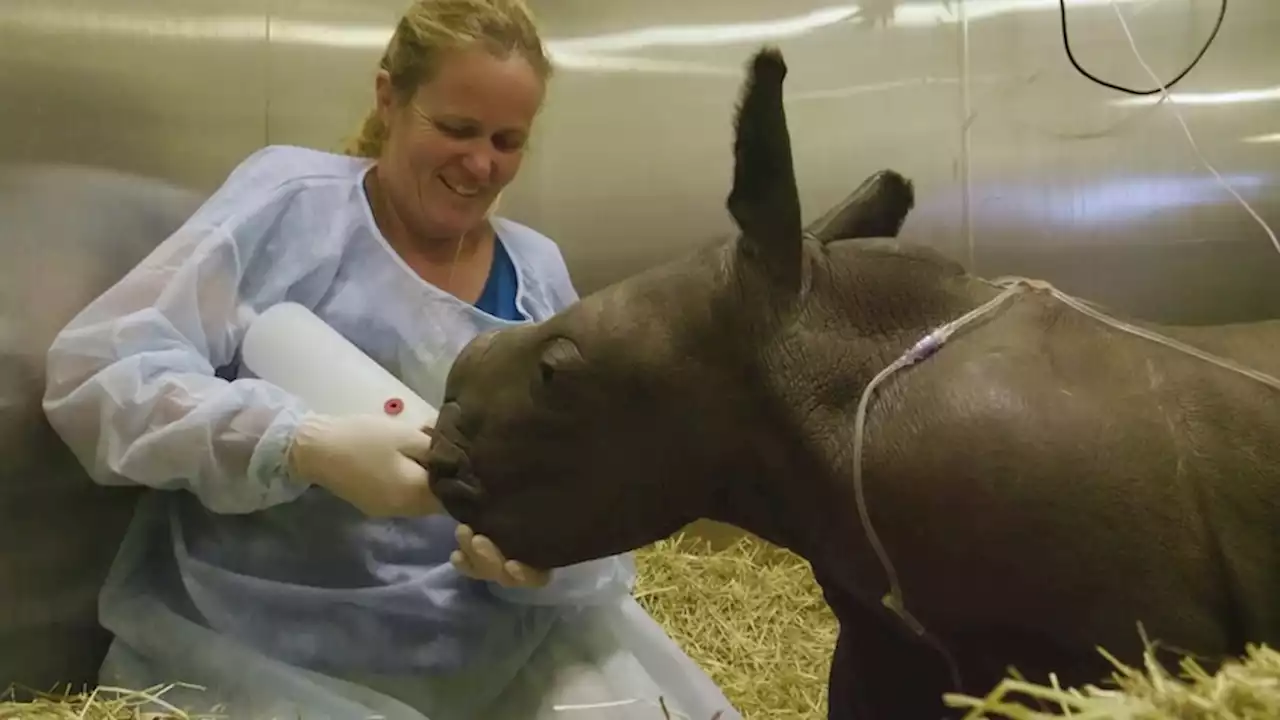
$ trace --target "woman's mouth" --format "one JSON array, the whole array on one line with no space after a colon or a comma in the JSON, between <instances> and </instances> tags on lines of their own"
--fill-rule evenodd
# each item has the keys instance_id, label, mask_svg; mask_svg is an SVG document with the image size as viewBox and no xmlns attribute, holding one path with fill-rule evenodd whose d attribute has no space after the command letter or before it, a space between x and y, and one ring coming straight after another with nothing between
<instances>
[{"instance_id":1,"label":"woman's mouth","mask_svg":"<svg viewBox=\"0 0 1280 720\"><path fill-rule=\"evenodd\" d=\"M476 196L481 192L479 186L470 186L459 183L458 184L452 183L442 175L437 176L442 184L448 189L455 194L465 198L472 198Z\"/></svg>"}]
</instances>

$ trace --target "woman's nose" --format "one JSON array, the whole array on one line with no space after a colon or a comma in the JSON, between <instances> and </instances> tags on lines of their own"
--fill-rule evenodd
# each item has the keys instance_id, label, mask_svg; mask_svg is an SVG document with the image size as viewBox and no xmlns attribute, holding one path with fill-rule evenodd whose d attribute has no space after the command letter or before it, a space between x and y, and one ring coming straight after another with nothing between
<instances>
[{"instance_id":1,"label":"woman's nose","mask_svg":"<svg viewBox=\"0 0 1280 720\"><path fill-rule=\"evenodd\" d=\"M492 148L487 143L482 147L476 147L465 154L462 158L462 165L477 182L487 183L492 179L494 164Z\"/></svg>"}]
</instances>

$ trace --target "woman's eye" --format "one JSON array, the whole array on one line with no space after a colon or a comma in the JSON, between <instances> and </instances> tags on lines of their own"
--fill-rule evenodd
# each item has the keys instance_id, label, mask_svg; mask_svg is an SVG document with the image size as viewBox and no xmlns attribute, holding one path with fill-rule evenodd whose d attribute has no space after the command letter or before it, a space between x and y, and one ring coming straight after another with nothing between
<instances>
[{"instance_id":1,"label":"woman's eye","mask_svg":"<svg viewBox=\"0 0 1280 720\"><path fill-rule=\"evenodd\" d=\"M498 135L494 140L494 147L501 152L515 152L523 149L526 139L522 136Z\"/></svg>"},{"instance_id":2,"label":"woman's eye","mask_svg":"<svg viewBox=\"0 0 1280 720\"><path fill-rule=\"evenodd\" d=\"M472 133L471 129L463 127L448 124L436 123L437 129L448 136L459 139L467 139Z\"/></svg>"}]
</instances>

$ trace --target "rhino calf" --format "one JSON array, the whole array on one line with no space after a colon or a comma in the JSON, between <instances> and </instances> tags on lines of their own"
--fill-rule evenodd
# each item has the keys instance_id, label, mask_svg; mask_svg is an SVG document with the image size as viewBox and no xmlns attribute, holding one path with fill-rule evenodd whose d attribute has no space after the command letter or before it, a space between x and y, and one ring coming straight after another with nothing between
<instances>
[{"instance_id":1,"label":"rhino calf","mask_svg":"<svg viewBox=\"0 0 1280 720\"><path fill-rule=\"evenodd\" d=\"M1012 666L1033 681L1096 682L1111 671L1098 646L1132 663L1141 660L1140 624L1153 639L1212 659L1242 652L1246 641L1280 642L1280 396L1252 380L1091 319L1042 293L1026 293L957 335L935 355L880 384L866 421L862 500L898 577L906 606L928 633L915 634L881 602L890 584L860 519L852 459L856 407L870 379L927 333L991 299L999 290L940 255L865 236L895 235L911 204L911 185L894 173L881 173L806 233L802 221L783 103L784 59L769 47L754 55L737 115L733 185L727 205L741 235L597 291L548 321L477 337L451 368L429 467L434 489L452 515L492 538L513 558L549 568L643 547L702 517L737 525L807 558L841 626L830 675L829 718L925 719L947 716L944 692L986 693ZM1154 328L1267 372L1280 372L1280 326L1264 324L1215 328Z\"/></svg>"}]
</instances>

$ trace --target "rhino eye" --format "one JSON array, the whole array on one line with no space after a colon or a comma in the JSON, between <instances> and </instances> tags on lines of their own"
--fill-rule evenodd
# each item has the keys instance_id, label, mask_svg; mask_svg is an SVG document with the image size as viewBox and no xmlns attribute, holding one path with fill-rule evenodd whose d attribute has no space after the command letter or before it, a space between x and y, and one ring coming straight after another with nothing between
<instances>
[{"instance_id":1,"label":"rhino eye","mask_svg":"<svg viewBox=\"0 0 1280 720\"><path fill-rule=\"evenodd\" d=\"M539 372L541 381L545 384L551 382L557 374L582 362L583 358L575 343L567 338L559 337L551 340L544 348L539 361Z\"/></svg>"}]
</instances>

